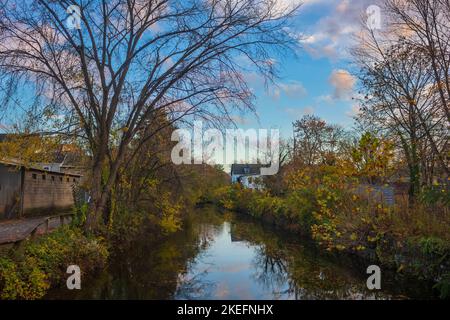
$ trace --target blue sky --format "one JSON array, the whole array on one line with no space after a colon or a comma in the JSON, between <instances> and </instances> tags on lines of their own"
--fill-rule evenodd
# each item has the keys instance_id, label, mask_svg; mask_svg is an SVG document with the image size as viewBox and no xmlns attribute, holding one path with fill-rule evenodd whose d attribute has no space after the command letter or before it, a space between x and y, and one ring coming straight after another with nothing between
<instances>
[{"instance_id":1,"label":"blue sky","mask_svg":"<svg viewBox=\"0 0 450 320\"><path fill-rule=\"evenodd\" d=\"M267 91L260 76L253 74L248 74L247 79L257 98L256 103L259 123L252 114L242 115L236 115L235 119L239 127L246 128L279 128L283 137L290 137L292 133L292 122L307 114L314 114L324 119L328 122L338 124L350 129L354 123L352 117L358 109L356 102L351 99L355 94L356 80L349 72L351 67L348 49L352 46L352 38L361 28L361 23L366 19L365 12L370 5L377 4L377 0L276 0L286 4L304 2L294 22L291 32L300 37L297 58L289 57L282 60L275 59L280 71L280 78L277 82L277 86L271 86ZM0 132L2 126L0 118Z\"/></svg>"},{"instance_id":2,"label":"blue sky","mask_svg":"<svg viewBox=\"0 0 450 320\"><path fill-rule=\"evenodd\" d=\"M351 74L351 62L349 51L353 44L355 34L361 30L361 24L365 17L365 12L370 5L376 4L377 0L306 0L301 8L295 22L295 34L301 34L300 47L297 58L289 57L281 61L277 61L280 71L280 78L277 82L278 86L265 90L259 78L253 76L249 78L249 82L257 97L257 112L259 116L259 124L252 115L237 117L240 126L247 127L280 128L283 136L287 137L291 135L292 122L306 114L314 114L324 119L328 122L337 124L350 129L353 124L353 117L358 109L357 102L351 99L356 95L356 80Z\"/></svg>"}]
</instances>

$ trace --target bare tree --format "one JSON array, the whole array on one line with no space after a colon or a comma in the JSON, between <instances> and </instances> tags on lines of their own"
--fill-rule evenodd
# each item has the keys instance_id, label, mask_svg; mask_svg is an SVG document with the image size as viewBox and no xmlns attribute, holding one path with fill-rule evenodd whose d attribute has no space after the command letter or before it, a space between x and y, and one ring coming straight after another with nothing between
<instances>
[{"instance_id":1,"label":"bare tree","mask_svg":"<svg viewBox=\"0 0 450 320\"><path fill-rule=\"evenodd\" d=\"M440 106L444 111L449 122L450 120L450 0L386 0L385 7L387 12L391 17L393 24L408 35L407 39L409 44L425 52L430 61L430 66L441 102Z\"/></svg>"},{"instance_id":2,"label":"bare tree","mask_svg":"<svg viewBox=\"0 0 450 320\"><path fill-rule=\"evenodd\" d=\"M270 163L274 159L276 159L279 167L277 174L273 175L263 176L263 183L265 188L275 195L282 195L285 191L284 176L286 167L292 159L292 144L288 141L281 139L278 143L277 154L274 154L275 151L270 150L264 155L265 163ZM268 142L272 145L272 140Z\"/></svg>"},{"instance_id":3,"label":"bare tree","mask_svg":"<svg viewBox=\"0 0 450 320\"><path fill-rule=\"evenodd\" d=\"M249 68L260 72L269 81L276 75L272 58L274 54L284 54L291 50L296 41L290 36L286 27L299 6L282 6L278 0L120 0L55 1L35 0L25 2L2 0L0 20L0 69L8 79L14 79L42 94L45 102L56 114L76 119L88 144L92 159L92 203L86 225L87 230L95 229L105 208L111 189L116 182L118 169L134 155L128 151L131 141L137 149L161 129L187 117L197 116L207 120L230 119L229 112L234 108L253 110L253 97L241 73ZM163 125L155 130L146 130L149 121L159 121L153 115L159 110L166 110L158 114L170 117L170 121L162 121ZM79 14L74 6L79 5Z\"/></svg>"},{"instance_id":4,"label":"bare tree","mask_svg":"<svg viewBox=\"0 0 450 320\"><path fill-rule=\"evenodd\" d=\"M300 160L301 164L309 166L333 162L334 161L345 140L344 138L345 134L344 130L338 126L328 124L317 116L307 115L293 123L294 133L294 160Z\"/></svg>"},{"instance_id":5,"label":"bare tree","mask_svg":"<svg viewBox=\"0 0 450 320\"><path fill-rule=\"evenodd\" d=\"M421 172L423 168L420 154L426 144L428 149L435 155L434 162L439 164L440 170L448 175L448 163L446 162L445 151L447 147L446 131L447 119L439 98L439 85L436 85L430 61L425 51L410 44L405 36L401 35L396 36L389 32L384 33L368 30L360 39L359 47L353 51L356 62L360 69L358 76L366 97L361 101L363 107L359 116L359 120L368 126L382 131L386 134L396 138L408 165L410 180L410 194L413 199L421 187Z\"/></svg>"}]
</instances>

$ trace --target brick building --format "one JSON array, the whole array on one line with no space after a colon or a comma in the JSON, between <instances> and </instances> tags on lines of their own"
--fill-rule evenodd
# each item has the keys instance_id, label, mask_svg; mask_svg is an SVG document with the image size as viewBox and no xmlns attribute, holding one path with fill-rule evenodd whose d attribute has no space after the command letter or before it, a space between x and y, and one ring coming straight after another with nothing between
<instances>
[{"instance_id":1,"label":"brick building","mask_svg":"<svg viewBox=\"0 0 450 320\"><path fill-rule=\"evenodd\" d=\"M70 209L74 203L74 189L80 181L81 175L77 174L47 170L40 167L26 167L17 162L6 160L0 160L0 219L8 219L26 216L42 214Z\"/></svg>"}]
</instances>

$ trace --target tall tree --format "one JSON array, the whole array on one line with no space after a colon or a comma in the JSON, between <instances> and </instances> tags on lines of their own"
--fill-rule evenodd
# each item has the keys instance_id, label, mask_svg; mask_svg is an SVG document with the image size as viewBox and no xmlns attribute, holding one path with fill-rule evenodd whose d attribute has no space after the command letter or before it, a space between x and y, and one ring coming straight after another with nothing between
<instances>
[{"instance_id":1,"label":"tall tree","mask_svg":"<svg viewBox=\"0 0 450 320\"><path fill-rule=\"evenodd\" d=\"M358 76L366 97L362 100L362 111L359 116L360 121L370 127L383 131L387 135L395 136L408 164L410 183L410 195L412 200L420 190L422 182L421 174L423 170L420 152L423 148L424 144L428 144L435 156L434 161L439 164L440 171L448 176L449 170L445 153L448 146L446 135L447 118L439 98L439 86L433 76L432 67L426 51L412 45L404 35L388 31L384 33L368 30L360 39L359 47L353 52L356 62L360 69Z\"/></svg>"},{"instance_id":2,"label":"tall tree","mask_svg":"<svg viewBox=\"0 0 450 320\"><path fill-rule=\"evenodd\" d=\"M4 76L42 93L46 102L58 116L74 117L82 130L81 135L89 145L92 161L92 204L87 218L86 230L94 230L98 225L121 166L132 159L136 152L128 152L131 142L136 150L159 131L179 120L194 116L219 123L228 118L231 108L253 110L253 97L244 80L243 71L254 68L270 81L275 75L272 55L287 53L296 43L285 28L298 7L288 5L276 0L100 0L75 1L71 0L54 1L38 0L17 1L2 0L0 14L0 69ZM147 130L149 121L159 122L155 114L168 115L171 121L162 121L160 126L152 126L153 130Z\"/></svg>"},{"instance_id":3,"label":"tall tree","mask_svg":"<svg viewBox=\"0 0 450 320\"><path fill-rule=\"evenodd\" d=\"M450 1L446 0L386 0L385 4L385 8L396 28L400 28L404 33L408 34L407 40L410 45L424 52L429 60L432 73L440 101L440 106L450 123Z\"/></svg>"},{"instance_id":4,"label":"tall tree","mask_svg":"<svg viewBox=\"0 0 450 320\"><path fill-rule=\"evenodd\" d=\"M300 160L301 163L308 166L333 162L344 141L345 132L338 126L328 124L323 120L316 116L311 115L307 115L293 123L294 133L294 160Z\"/></svg>"}]
</instances>

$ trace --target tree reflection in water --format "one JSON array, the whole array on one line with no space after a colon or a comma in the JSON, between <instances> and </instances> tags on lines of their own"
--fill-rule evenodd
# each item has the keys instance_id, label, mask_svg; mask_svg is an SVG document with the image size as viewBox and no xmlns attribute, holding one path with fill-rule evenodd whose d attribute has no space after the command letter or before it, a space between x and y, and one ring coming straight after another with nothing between
<instances>
[{"instance_id":1,"label":"tree reflection in water","mask_svg":"<svg viewBox=\"0 0 450 320\"><path fill-rule=\"evenodd\" d=\"M427 296L430 292L420 292L421 288L412 288L395 279L390 279L383 274L383 290L376 293L366 290L366 278L364 274L355 274L347 261L336 261L324 256L306 241L263 226L259 223L243 217L221 213L212 208L203 208L190 215L184 226L183 230L159 242L142 239L111 262L110 267L94 279L84 279L81 291L70 291L66 289L53 290L46 298L87 299L381 299L403 296L420 297Z\"/></svg>"},{"instance_id":2,"label":"tree reflection in water","mask_svg":"<svg viewBox=\"0 0 450 320\"><path fill-rule=\"evenodd\" d=\"M390 297L382 294L376 295L365 288L365 278L359 278L315 253L313 248L302 245L302 241L284 238L254 222L238 223L234 226L233 231L239 233L239 237L257 246L256 255L253 261L254 279L259 282L264 289L272 292L274 299L361 299L386 298Z\"/></svg>"},{"instance_id":3,"label":"tree reflection in water","mask_svg":"<svg viewBox=\"0 0 450 320\"><path fill-rule=\"evenodd\" d=\"M232 229L234 236L256 247L252 265L254 273L252 277L263 288L273 294L273 299L380 299L405 298L404 283L397 283L395 279L384 279L388 290L376 291L369 291L366 286L366 276L353 270L350 262L344 259L343 264L324 256L306 240L280 235L282 234L253 221L242 221L236 220ZM411 288L411 294L417 297L421 296L423 288L419 285L419 288Z\"/></svg>"}]
</instances>

